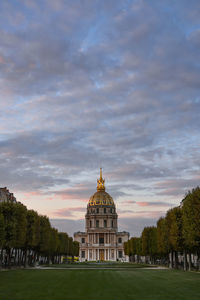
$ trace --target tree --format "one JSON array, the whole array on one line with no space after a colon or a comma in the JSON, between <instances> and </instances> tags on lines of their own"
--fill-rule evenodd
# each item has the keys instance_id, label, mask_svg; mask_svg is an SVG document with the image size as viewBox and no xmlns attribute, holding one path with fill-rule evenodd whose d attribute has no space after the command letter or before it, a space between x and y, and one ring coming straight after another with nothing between
<instances>
[{"instance_id":1,"label":"tree","mask_svg":"<svg viewBox=\"0 0 200 300\"><path fill-rule=\"evenodd\" d=\"M49 220L46 216L39 216L40 222L40 233L39 250L40 254L47 257L46 262L49 262L49 256L50 240L50 236L51 226Z\"/></svg>"},{"instance_id":2,"label":"tree","mask_svg":"<svg viewBox=\"0 0 200 300\"><path fill-rule=\"evenodd\" d=\"M5 230L4 217L2 213L1 212L0 210L0 265L2 265L3 253L3 249L5 241Z\"/></svg>"},{"instance_id":3,"label":"tree","mask_svg":"<svg viewBox=\"0 0 200 300\"><path fill-rule=\"evenodd\" d=\"M5 227L3 214L0 212L0 248L3 248L5 241Z\"/></svg>"},{"instance_id":4,"label":"tree","mask_svg":"<svg viewBox=\"0 0 200 300\"><path fill-rule=\"evenodd\" d=\"M182 251L183 249L183 244L182 225L182 211L180 207L176 207L172 209L171 209L167 212L166 219L167 226L168 230L168 238L170 251L171 267L173 267L177 268L178 255L178 251Z\"/></svg>"},{"instance_id":5,"label":"tree","mask_svg":"<svg viewBox=\"0 0 200 300\"><path fill-rule=\"evenodd\" d=\"M14 264L16 264L16 260L18 264L21 264L22 254L22 250L25 246L26 239L27 223L27 209L24 205L20 203L17 203L14 205L15 215L16 224L15 229L15 239L14 246L15 250L14 255Z\"/></svg>"},{"instance_id":6,"label":"tree","mask_svg":"<svg viewBox=\"0 0 200 300\"><path fill-rule=\"evenodd\" d=\"M15 203L7 202L3 202L2 204L1 202L0 210L2 214L4 219L5 233L5 240L4 247L6 251L5 260L5 265L10 266L11 263L12 251L14 248L15 243L16 239L16 227L15 208Z\"/></svg>"},{"instance_id":7,"label":"tree","mask_svg":"<svg viewBox=\"0 0 200 300\"><path fill-rule=\"evenodd\" d=\"M155 259L158 253L157 246L157 228L153 226L149 227L145 227L143 230L141 238L142 242L142 252L145 256L149 255L150 257L151 262L155 263Z\"/></svg>"},{"instance_id":8,"label":"tree","mask_svg":"<svg viewBox=\"0 0 200 300\"><path fill-rule=\"evenodd\" d=\"M169 249L168 232L167 227L166 218L162 217L157 221L157 242L158 252L161 256L162 257L167 257L165 256L169 253Z\"/></svg>"},{"instance_id":9,"label":"tree","mask_svg":"<svg viewBox=\"0 0 200 300\"><path fill-rule=\"evenodd\" d=\"M79 242L75 241L73 243L73 256L78 256L79 254Z\"/></svg>"},{"instance_id":10,"label":"tree","mask_svg":"<svg viewBox=\"0 0 200 300\"><path fill-rule=\"evenodd\" d=\"M36 212L32 210L28 210L27 215L27 224L26 237L24 253L24 264L26 267L27 261L27 250L29 254L31 252L35 253L34 254L34 258L33 259L35 262L37 254L39 251L40 232L40 219L37 213L38 212ZM30 256L29 259L28 263L30 263Z\"/></svg>"},{"instance_id":11,"label":"tree","mask_svg":"<svg viewBox=\"0 0 200 300\"><path fill-rule=\"evenodd\" d=\"M61 260L61 255L69 255L73 256L78 254L79 248L79 244L74 242L66 233L59 233L56 229L51 227L48 217L44 216L39 216L34 210L28 210L23 204L19 203L4 202L0 204L0 263L2 263L4 259L5 265L9 266L12 259L12 263L20 265L32 265L37 261L49 262L49 260L60 262ZM58 256L60 260L57 260Z\"/></svg>"},{"instance_id":12,"label":"tree","mask_svg":"<svg viewBox=\"0 0 200 300\"><path fill-rule=\"evenodd\" d=\"M191 191L190 193L190 190L182 201L182 206L183 228L183 237L186 250L189 252L189 269L191 269L191 256L190 254L192 251L197 253L198 257L199 260L200 258L200 188L197 187Z\"/></svg>"}]
</instances>

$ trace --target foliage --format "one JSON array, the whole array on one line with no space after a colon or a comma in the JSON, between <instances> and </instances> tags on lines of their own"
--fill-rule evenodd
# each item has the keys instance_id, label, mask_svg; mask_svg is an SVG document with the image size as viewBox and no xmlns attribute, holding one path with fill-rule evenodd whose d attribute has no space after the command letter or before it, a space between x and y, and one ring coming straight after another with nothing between
<instances>
[{"instance_id":1,"label":"foliage","mask_svg":"<svg viewBox=\"0 0 200 300\"><path fill-rule=\"evenodd\" d=\"M145 227L140 238L134 237L124 244L125 254L131 257L135 255L141 255L153 257L158 257L166 261L166 260L170 252L170 266L176 268L178 263L178 253L182 253L184 257L184 269L187 269L187 253L188 255L189 270L191 266L191 253L197 254L199 258L199 267L200 265L200 188L196 186L196 188L188 192L182 201L180 206L170 209L166 214L166 216L159 219L156 227ZM137 241L140 241L140 245L142 245L142 249L137 247Z\"/></svg>"},{"instance_id":2,"label":"foliage","mask_svg":"<svg viewBox=\"0 0 200 300\"><path fill-rule=\"evenodd\" d=\"M22 203L1 202L0 207L0 265L9 266L12 264L16 265L25 265L27 264L32 265L36 263L36 261L41 262L48 262L51 260L58 263L61 261L61 255L68 255L75 256L79 251L79 243L75 242L65 233L59 233L56 229L51 227L49 220L46 216L41 216L32 210L28 210Z\"/></svg>"},{"instance_id":3,"label":"foliage","mask_svg":"<svg viewBox=\"0 0 200 300\"><path fill-rule=\"evenodd\" d=\"M183 236L186 247L190 250L199 250L200 246L200 189L198 186L186 195L182 202L183 223Z\"/></svg>"}]
</instances>

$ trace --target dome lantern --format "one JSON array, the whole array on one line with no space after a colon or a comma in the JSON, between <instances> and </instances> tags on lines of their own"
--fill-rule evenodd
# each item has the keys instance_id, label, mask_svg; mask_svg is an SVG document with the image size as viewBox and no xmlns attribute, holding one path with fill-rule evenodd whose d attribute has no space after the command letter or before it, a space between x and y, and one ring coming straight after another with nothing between
<instances>
[{"instance_id":1,"label":"dome lantern","mask_svg":"<svg viewBox=\"0 0 200 300\"><path fill-rule=\"evenodd\" d=\"M104 182L105 184L105 179L102 178L102 168L100 168L100 177L101 178L97 179L97 191L105 191L105 187Z\"/></svg>"}]
</instances>

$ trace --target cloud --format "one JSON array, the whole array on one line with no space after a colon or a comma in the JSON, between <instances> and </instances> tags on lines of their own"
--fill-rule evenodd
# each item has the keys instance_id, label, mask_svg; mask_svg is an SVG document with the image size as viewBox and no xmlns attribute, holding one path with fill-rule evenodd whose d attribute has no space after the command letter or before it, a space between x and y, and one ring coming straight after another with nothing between
<instances>
[{"instance_id":1,"label":"cloud","mask_svg":"<svg viewBox=\"0 0 200 300\"><path fill-rule=\"evenodd\" d=\"M184 178L175 178L174 180L170 180L162 181L156 184L155 186L158 190L157 194L160 195L171 195L180 196L184 197L184 195L187 191L192 189L194 187L198 186L200 182L200 177L198 176L192 176L194 177L190 179Z\"/></svg>"},{"instance_id":2,"label":"cloud","mask_svg":"<svg viewBox=\"0 0 200 300\"><path fill-rule=\"evenodd\" d=\"M127 231L130 233L130 237L135 236L140 236L145 226L155 226L158 219L154 218L142 218L144 217L124 218L123 217L119 219L118 223L118 227L119 231ZM66 232L71 236L73 236L74 232L80 231L84 232L85 230L85 220L81 219L82 220L61 219L50 219L51 225L59 230L59 231Z\"/></svg>"},{"instance_id":3,"label":"cloud","mask_svg":"<svg viewBox=\"0 0 200 300\"><path fill-rule=\"evenodd\" d=\"M103 167L107 190L117 203L143 205L147 210L157 205L157 198L163 207L169 203L179 203L185 192L200 183L197 175L200 156L199 155L200 71L197 63L200 59L199 46L199 21L198 17L199 5L198 1L169 1L148 3L144 1L87 1L81 2L51 1L35 1L29 0L19 2L0 2L0 87L1 91L0 108L0 180L2 186L7 186L15 193L43 193L43 199L53 199L85 201L96 191L96 183L99 167Z\"/></svg>"},{"instance_id":4,"label":"cloud","mask_svg":"<svg viewBox=\"0 0 200 300\"><path fill-rule=\"evenodd\" d=\"M130 233L130 237L135 236L139 238L145 226L155 226L157 221L157 218L151 217L139 217L123 218L123 217L119 219L119 230L122 231L127 231Z\"/></svg>"},{"instance_id":5,"label":"cloud","mask_svg":"<svg viewBox=\"0 0 200 300\"><path fill-rule=\"evenodd\" d=\"M65 208L58 210L54 212L55 216L65 217L69 217L74 215L75 213L75 216L77 212L85 212L85 208L83 207L68 207L70 208Z\"/></svg>"},{"instance_id":6,"label":"cloud","mask_svg":"<svg viewBox=\"0 0 200 300\"><path fill-rule=\"evenodd\" d=\"M57 228L59 232L65 232L69 234L69 236L71 236L73 237L74 232L79 231L84 231L85 227L84 229L85 225L84 220L74 220L68 219L64 218L66 219L50 219L50 222L53 227Z\"/></svg>"},{"instance_id":7,"label":"cloud","mask_svg":"<svg viewBox=\"0 0 200 300\"><path fill-rule=\"evenodd\" d=\"M133 200L128 200L123 202L124 205L135 204L137 202Z\"/></svg>"},{"instance_id":8,"label":"cloud","mask_svg":"<svg viewBox=\"0 0 200 300\"><path fill-rule=\"evenodd\" d=\"M163 206L161 207L165 206L168 207L173 205L170 203L160 201L156 202L152 201L153 202L137 202L135 203L139 206L145 207L152 206Z\"/></svg>"},{"instance_id":9,"label":"cloud","mask_svg":"<svg viewBox=\"0 0 200 300\"><path fill-rule=\"evenodd\" d=\"M119 216L119 220L121 217L130 218L134 218L140 216L142 217L140 218L159 218L161 216L165 215L166 212L163 210L143 210L141 211L129 209L119 209L118 207L117 212Z\"/></svg>"}]
</instances>

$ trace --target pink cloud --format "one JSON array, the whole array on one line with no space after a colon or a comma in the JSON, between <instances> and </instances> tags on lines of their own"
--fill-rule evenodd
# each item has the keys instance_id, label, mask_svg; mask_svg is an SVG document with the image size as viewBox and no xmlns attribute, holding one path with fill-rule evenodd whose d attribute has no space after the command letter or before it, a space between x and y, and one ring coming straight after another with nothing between
<instances>
[{"instance_id":1,"label":"pink cloud","mask_svg":"<svg viewBox=\"0 0 200 300\"><path fill-rule=\"evenodd\" d=\"M151 206L165 206L170 207L168 206L174 205L172 203L155 201L150 201L152 202L136 202L137 205L142 207Z\"/></svg>"},{"instance_id":2,"label":"pink cloud","mask_svg":"<svg viewBox=\"0 0 200 300\"><path fill-rule=\"evenodd\" d=\"M141 207L145 206L149 206L149 203L147 202L137 202L138 207L139 206L143 206Z\"/></svg>"},{"instance_id":3,"label":"pink cloud","mask_svg":"<svg viewBox=\"0 0 200 300\"><path fill-rule=\"evenodd\" d=\"M90 197L93 193L90 188L83 184L78 184L70 188L65 189L63 190L50 192L55 196L53 197L58 197L59 199L66 200L76 200L84 202L88 202L88 201Z\"/></svg>"},{"instance_id":4,"label":"pink cloud","mask_svg":"<svg viewBox=\"0 0 200 300\"><path fill-rule=\"evenodd\" d=\"M86 208L80 207L69 207L71 208L66 208L60 209L54 212L55 215L58 216L67 217L74 216L74 213L81 212L81 213L86 211Z\"/></svg>"},{"instance_id":5,"label":"pink cloud","mask_svg":"<svg viewBox=\"0 0 200 300\"><path fill-rule=\"evenodd\" d=\"M0 58L0 64L6 63L5 62L5 61L3 57L1 55Z\"/></svg>"},{"instance_id":6,"label":"pink cloud","mask_svg":"<svg viewBox=\"0 0 200 300\"><path fill-rule=\"evenodd\" d=\"M135 204L137 202L133 200L126 200L128 201L123 201L123 204Z\"/></svg>"},{"instance_id":7,"label":"pink cloud","mask_svg":"<svg viewBox=\"0 0 200 300\"><path fill-rule=\"evenodd\" d=\"M27 192L22 194L27 198L34 197L36 197L34 196L40 197L45 195L41 192L37 191L33 191L31 192Z\"/></svg>"}]
</instances>

